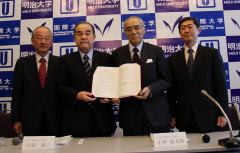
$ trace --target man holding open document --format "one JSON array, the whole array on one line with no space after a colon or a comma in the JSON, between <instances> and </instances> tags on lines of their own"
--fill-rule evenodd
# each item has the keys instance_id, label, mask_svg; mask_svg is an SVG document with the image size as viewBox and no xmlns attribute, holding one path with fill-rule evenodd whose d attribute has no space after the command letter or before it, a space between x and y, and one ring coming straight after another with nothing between
<instances>
[{"instance_id":1,"label":"man holding open document","mask_svg":"<svg viewBox=\"0 0 240 153\"><path fill-rule=\"evenodd\" d=\"M142 88L140 92L134 96L120 99L119 116L120 127L123 128L123 132L124 136L143 135L147 135L150 133L169 132L170 115L168 103L167 101L166 90L170 85L171 79L169 75L169 71L164 56L162 49L160 47L147 43L143 42L143 39L145 32L144 24L141 18L135 16L131 16L125 20L124 25L124 31L130 43L117 49L113 52L112 57L113 64L117 67L127 63L138 63L141 68L141 86ZM128 78L129 77L133 78L137 76L136 74L129 74ZM122 78L118 79L121 80Z\"/></svg>"},{"instance_id":2,"label":"man holding open document","mask_svg":"<svg viewBox=\"0 0 240 153\"><path fill-rule=\"evenodd\" d=\"M76 137L89 137L106 136L110 136L114 133L116 126L115 120L112 108L112 103L105 99L95 98L91 92L92 79L92 75L95 70L97 66L110 66L110 55L105 53L99 52L93 49L93 45L96 37L94 28L92 24L88 22L81 22L74 28L74 40L78 48L78 52L74 52L70 54L61 57L61 72L59 76L59 83L60 97L61 95L64 102L64 106L62 116L62 135L72 135Z\"/></svg>"}]
</instances>

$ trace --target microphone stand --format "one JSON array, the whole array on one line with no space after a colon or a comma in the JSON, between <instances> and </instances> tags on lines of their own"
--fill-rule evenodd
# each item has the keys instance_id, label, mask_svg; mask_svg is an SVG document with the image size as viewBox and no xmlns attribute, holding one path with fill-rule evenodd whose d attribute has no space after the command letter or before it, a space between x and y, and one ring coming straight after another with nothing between
<instances>
[{"instance_id":1,"label":"microphone stand","mask_svg":"<svg viewBox=\"0 0 240 153\"><path fill-rule=\"evenodd\" d=\"M233 135L232 126L228 117L222 108L217 101L213 98L204 90L202 90L201 93L203 95L206 97L218 107L226 119L228 124L230 135L230 137L228 138L226 138L218 140L218 144L226 147L240 147L240 140L236 139Z\"/></svg>"},{"instance_id":2,"label":"microphone stand","mask_svg":"<svg viewBox=\"0 0 240 153\"><path fill-rule=\"evenodd\" d=\"M238 122L237 121L238 125L237 123L238 129L238 135L234 136L236 137L240 137L240 117L239 110L239 106L236 101L235 103L234 101L232 108L233 106L233 109L235 112L236 113Z\"/></svg>"}]
</instances>

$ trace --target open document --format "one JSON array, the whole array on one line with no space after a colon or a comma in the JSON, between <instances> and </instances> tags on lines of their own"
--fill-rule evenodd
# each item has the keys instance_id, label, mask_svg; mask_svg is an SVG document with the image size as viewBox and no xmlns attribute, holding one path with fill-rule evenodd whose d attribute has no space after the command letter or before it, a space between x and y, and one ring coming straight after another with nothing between
<instances>
[{"instance_id":1,"label":"open document","mask_svg":"<svg viewBox=\"0 0 240 153\"><path fill-rule=\"evenodd\" d=\"M93 76L92 90L92 94L96 97L111 98L121 98L125 97L134 96L138 94L141 90L141 80L140 67L138 64L134 63L130 63L128 64L124 64L119 67L110 67L98 66Z\"/></svg>"}]
</instances>

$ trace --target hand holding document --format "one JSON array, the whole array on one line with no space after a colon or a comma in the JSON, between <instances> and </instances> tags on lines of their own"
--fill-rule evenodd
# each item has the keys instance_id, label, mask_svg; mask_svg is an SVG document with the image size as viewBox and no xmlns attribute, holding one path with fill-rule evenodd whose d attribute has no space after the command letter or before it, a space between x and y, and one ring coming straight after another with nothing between
<instances>
[{"instance_id":1,"label":"hand holding document","mask_svg":"<svg viewBox=\"0 0 240 153\"><path fill-rule=\"evenodd\" d=\"M130 63L128 64L124 64L119 67L110 67L98 66L93 76L92 90L92 94L96 97L113 98L121 98L125 97L134 96L138 94L141 90L141 78L140 67L138 64L134 63Z\"/></svg>"}]
</instances>

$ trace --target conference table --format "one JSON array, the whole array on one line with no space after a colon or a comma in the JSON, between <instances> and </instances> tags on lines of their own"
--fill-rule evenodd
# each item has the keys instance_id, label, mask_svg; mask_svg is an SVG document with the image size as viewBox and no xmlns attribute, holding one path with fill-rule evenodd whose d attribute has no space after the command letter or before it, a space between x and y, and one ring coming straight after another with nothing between
<instances>
[{"instance_id":1,"label":"conference table","mask_svg":"<svg viewBox=\"0 0 240 153\"><path fill-rule=\"evenodd\" d=\"M188 144L186 148L171 147L163 148L154 147L150 136L127 136L101 137L85 138L80 140L84 140L82 144L78 144L80 138L73 138L68 144L62 145L56 145L56 148L51 150L22 150L21 145L12 145L12 138L5 138L1 139L6 145L4 146L0 144L0 153L17 153L21 152L26 153L121 153L125 153L142 152L146 153L155 152L226 152L240 152L240 148L226 148L217 144L217 140L220 139L229 137L229 132L226 131L222 132L217 132L207 133L211 139L209 143L202 143L202 134L187 134L187 138L189 139ZM234 131L234 134L237 134L237 131Z\"/></svg>"}]
</instances>

